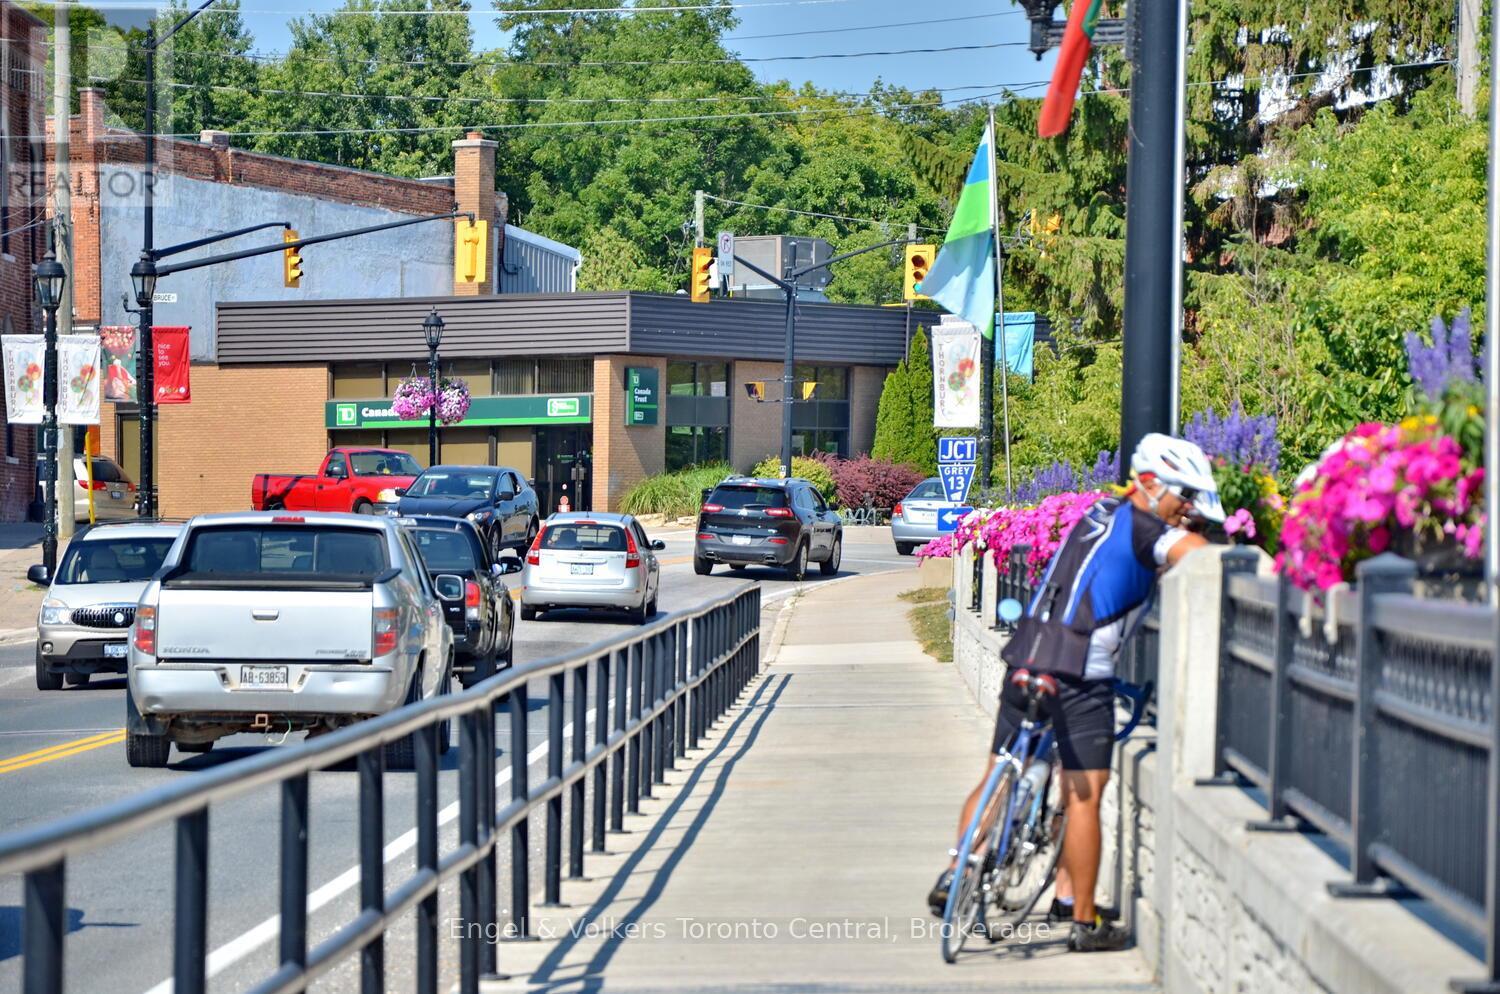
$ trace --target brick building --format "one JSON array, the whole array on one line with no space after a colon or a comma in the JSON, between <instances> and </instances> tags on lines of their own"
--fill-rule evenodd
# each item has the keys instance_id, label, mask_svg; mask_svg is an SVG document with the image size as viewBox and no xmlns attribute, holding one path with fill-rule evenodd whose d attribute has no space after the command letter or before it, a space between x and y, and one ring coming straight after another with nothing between
<instances>
[{"instance_id":1,"label":"brick building","mask_svg":"<svg viewBox=\"0 0 1500 994\"><path fill-rule=\"evenodd\" d=\"M40 133L44 122L42 72L46 64L44 24L19 7L0 0L0 176L4 179L0 189L0 334L25 334L40 326L32 289L32 268L45 251L44 203L45 187L36 154L39 145L31 137ZM35 429L0 418L4 434L0 465L0 521L23 520L36 492ZM4 415L4 393L0 390L0 415Z\"/></svg>"}]
</instances>

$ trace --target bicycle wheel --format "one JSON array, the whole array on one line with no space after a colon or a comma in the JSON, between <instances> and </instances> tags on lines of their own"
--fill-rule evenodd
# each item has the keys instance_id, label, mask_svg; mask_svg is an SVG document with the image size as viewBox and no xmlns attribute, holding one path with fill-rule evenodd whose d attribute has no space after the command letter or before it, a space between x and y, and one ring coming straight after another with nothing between
<instances>
[{"instance_id":1,"label":"bicycle wheel","mask_svg":"<svg viewBox=\"0 0 1500 994\"><path fill-rule=\"evenodd\" d=\"M995 906L1001 912L997 926L988 930L992 941L999 941L1013 933L1031 914L1037 902L1054 878L1066 829L1066 811L1063 803L1061 769L1055 759L1042 804L1027 803L1014 828L1010 852L997 861Z\"/></svg>"},{"instance_id":2,"label":"bicycle wheel","mask_svg":"<svg viewBox=\"0 0 1500 994\"><path fill-rule=\"evenodd\" d=\"M950 888L941 931L941 952L945 962L953 963L969 938L982 929L985 921L984 903L994 865L990 856L997 844L996 837L1007 809L1014 780L1014 768L1008 763L999 768L999 780L988 802L977 806L972 825L961 842L957 856L956 871ZM1001 813L992 819L989 830L981 833L986 810L995 810Z\"/></svg>"}]
</instances>

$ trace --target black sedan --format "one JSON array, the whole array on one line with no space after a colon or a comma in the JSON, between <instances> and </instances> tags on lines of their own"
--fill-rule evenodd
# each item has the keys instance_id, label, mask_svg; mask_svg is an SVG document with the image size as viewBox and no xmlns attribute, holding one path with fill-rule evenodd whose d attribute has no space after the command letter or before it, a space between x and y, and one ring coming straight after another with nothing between
<instances>
[{"instance_id":1,"label":"black sedan","mask_svg":"<svg viewBox=\"0 0 1500 994\"><path fill-rule=\"evenodd\" d=\"M421 515L468 519L478 531L492 559L498 559L500 552L508 547L522 552L529 546L539 530L540 513L537 494L519 471L508 467L448 465L438 465L426 470L400 494L396 512L401 517Z\"/></svg>"},{"instance_id":2,"label":"black sedan","mask_svg":"<svg viewBox=\"0 0 1500 994\"><path fill-rule=\"evenodd\" d=\"M463 686L468 687L513 664L515 608L502 577L522 570L521 558L514 556L492 559L472 523L462 519L428 516L401 518L434 581L440 575L459 576L464 580L465 596L460 600L443 600L446 619L454 633L455 661L454 670Z\"/></svg>"}]
</instances>

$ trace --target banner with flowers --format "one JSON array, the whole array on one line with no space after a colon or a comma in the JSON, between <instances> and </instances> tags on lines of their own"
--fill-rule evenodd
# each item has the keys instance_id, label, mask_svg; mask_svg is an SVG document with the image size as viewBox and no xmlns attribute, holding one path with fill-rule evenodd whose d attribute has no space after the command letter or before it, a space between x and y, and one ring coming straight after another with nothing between
<instances>
[{"instance_id":1,"label":"banner with flowers","mask_svg":"<svg viewBox=\"0 0 1500 994\"><path fill-rule=\"evenodd\" d=\"M104 379L103 395L105 399L118 403L135 403L137 399L137 352L136 348L137 330L134 326L101 326L100 333L104 366Z\"/></svg>"},{"instance_id":2,"label":"banner with flowers","mask_svg":"<svg viewBox=\"0 0 1500 994\"><path fill-rule=\"evenodd\" d=\"M45 342L42 335L16 334L0 337L0 351L3 355L3 368L7 422L19 424L41 424L44 412L43 379Z\"/></svg>"},{"instance_id":3,"label":"banner with flowers","mask_svg":"<svg viewBox=\"0 0 1500 994\"><path fill-rule=\"evenodd\" d=\"M93 335L63 335L58 338L58 368L59 384L57 406L58 419L61 424L86 425L98 424L100 420L100 366L101 348L100 339Z\"/></svg>"},{"instance_id":4,"label":"banner with flowers","mask_svg":"<svg viewBox=\"0 0 1500 994\"><path fill-rule=\"evenodd\" d=\"M932 329L932 343L934 398L934 427L973 428L980 426L980 333L971 323L945 318L944 322Z\"/></svg>"}]
</instances>

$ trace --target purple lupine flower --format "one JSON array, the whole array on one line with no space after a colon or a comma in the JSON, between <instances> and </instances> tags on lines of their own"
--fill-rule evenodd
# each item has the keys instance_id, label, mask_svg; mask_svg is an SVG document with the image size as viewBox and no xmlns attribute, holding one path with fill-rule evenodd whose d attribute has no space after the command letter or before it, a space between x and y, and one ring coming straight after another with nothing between
<instances>
[{"instance_id":1,"label":"purple lupine flower","mask_svg":"<svg viewBox=\"0 0 1500 994\"><path fill-rule=\"evenodd\" d=\"M1195 414L1183 433L1183 437L1199 445L1210 458L1220 458L1232 465L1243 468L1260 466L1273 475L1279 470L1279 442L1276 435L1277 421L1274 415L1245 415L1239 403L1235 401L1226 417L1221 418L1211 410Z\"/></svg>"},{"instance_id":2,"label":"purple lupine flower","mask_svg":"<svg viewBox=\"0 0 1500 994\"><path fill-rule=\"evenodd\" d=\"M1470 311L1466 308L1455 317L1450 327L1446 327L1441 317L1434 317L1431 326L1432 344L1428 345L1416 332L1409 332L1405 337L1409 373L1421 392L1431 401L1439 401L1453 384L1475 382L1477 378L1475 358L1473 354Z\"/></svg>"}]
</instances>

